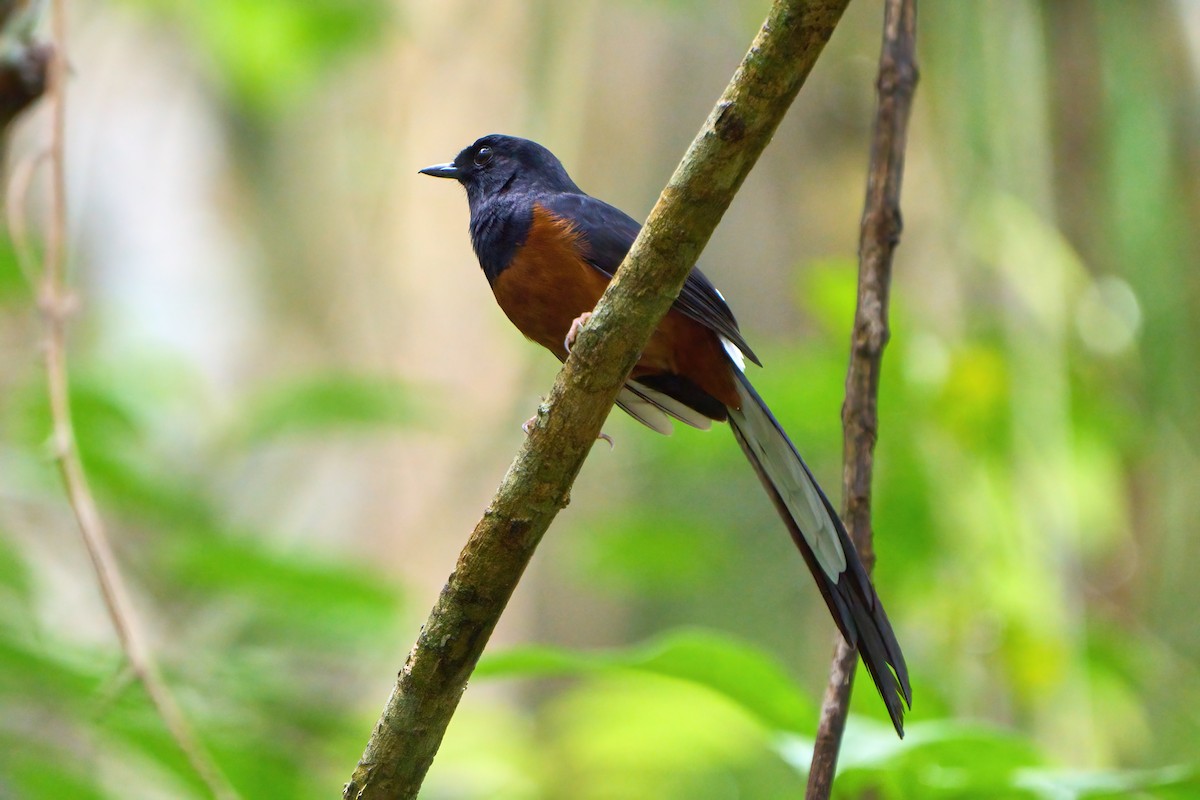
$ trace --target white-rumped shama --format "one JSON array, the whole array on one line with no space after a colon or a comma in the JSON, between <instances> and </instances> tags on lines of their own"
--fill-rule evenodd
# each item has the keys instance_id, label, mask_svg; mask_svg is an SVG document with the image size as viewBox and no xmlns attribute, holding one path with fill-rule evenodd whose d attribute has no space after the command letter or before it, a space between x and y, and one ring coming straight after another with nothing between
<instances>
[{"instance_id":1,"label":"white-rumped shama","mask_svg":"<svg viewBox=\"0 0 1200 800\"><path fill-rule=\"evenodd\" d=\"M671 433L673 419L707 430L713 421L728 421L737 440L798 546L843 637L858 650L884 701L895 728L902 737L903 706L911 704L911 691L904 658L879 598L838 515L784 431L744 374L744 357L762 366L743 338L726 301L699 269L692 269L676 301L655 330L616 402L636 420L661 433ZM470 211L470 235L475 252L501 309L524 335L565 360L575 332L592 310L640 231L639 223L621 211L580 191L551 151L527 139L492 134L463 149L452 162L421 169L422 174L455 179L466 189Z\"/></svg>"}]
</instances>

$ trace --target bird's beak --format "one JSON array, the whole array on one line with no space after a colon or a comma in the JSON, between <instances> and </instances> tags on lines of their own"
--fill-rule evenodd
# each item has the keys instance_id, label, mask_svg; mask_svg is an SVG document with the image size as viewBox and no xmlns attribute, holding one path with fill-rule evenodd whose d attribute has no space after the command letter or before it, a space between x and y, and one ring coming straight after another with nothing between
<instances>
[{"instance_id":1,"label":"bird's beak","mask_svg":"<svg viewBox=\"0 0 1200 800\"><path fill-rule=\"evenodd\" d=\"M460 170L452 163L446 163L430 166L420 170L419 173L441 178L451 178L456 179L460 177Z\"/></svg>"}]
</instances>

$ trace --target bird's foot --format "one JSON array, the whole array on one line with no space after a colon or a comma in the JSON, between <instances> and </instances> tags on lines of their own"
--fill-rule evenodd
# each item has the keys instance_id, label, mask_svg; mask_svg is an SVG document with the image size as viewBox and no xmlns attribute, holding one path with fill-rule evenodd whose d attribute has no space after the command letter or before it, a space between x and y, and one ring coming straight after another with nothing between
<instances>
[{"instance_id":1,"label":"bird's foot","mask_svg":"<svg viewBox=\"0 0 1200 800\"><path fill-rule=\"evenodd\" d=\"M564 341L564 346L568 353L572 350L579 333L592 317L592 312L584 312L572 321Z\"/></svg>"},{"instance_id":2,"label":"bird's foot","mask_svg":"<svg viewBox=\"0 0 1200 800\"><path fill-rule=\"evenodd\" d=\"M538 419L538 415L536 414L521 424L522 431L528 436L536 423ZM611 436L603 432L598 435L597 440L605 440L609 445L611 451L615 446L615 442Z\"/></svg>"}]
</instances>

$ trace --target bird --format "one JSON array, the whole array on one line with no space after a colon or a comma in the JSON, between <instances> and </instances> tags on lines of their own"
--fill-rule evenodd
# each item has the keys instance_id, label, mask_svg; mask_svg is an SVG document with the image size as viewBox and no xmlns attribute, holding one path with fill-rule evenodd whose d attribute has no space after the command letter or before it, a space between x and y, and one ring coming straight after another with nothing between
<instances>
[{"instance_id":1,"label":"bird","mask_svg":"<svg viewBox=\"0 0 1200 800\"><path fill-rule=\"evenodd\" d=\"M911 708L912 695L906 662L882 603L837 513L777 419L746 376L746 359L761 367L723 296L698 268L692 269L672 306L655 329L615 402L637 421L659 433L670 434L675 420L702 430L726 421L805 561L841 635L859 653L882 698L897 733L902 738L905 707ZM420 174L457 181L465 189L469 207L469 234L475 254L501 310L521 333L565 362L575 338L638 235L642 225L619 209L580 190L552 151L529 139L490 133L461 150L452 161L419 169Z\"/></svg>"}]
</instances>

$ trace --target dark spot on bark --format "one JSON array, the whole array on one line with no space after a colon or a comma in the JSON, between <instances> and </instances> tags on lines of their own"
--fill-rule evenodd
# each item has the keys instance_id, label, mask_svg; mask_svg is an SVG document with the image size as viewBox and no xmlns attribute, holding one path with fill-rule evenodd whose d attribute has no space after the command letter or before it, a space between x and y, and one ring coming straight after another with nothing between
<instances>
[{"instance_id":1,"label":"dark spot on bark","mask_svg":"<svg viewBox=\"0 0 1200 800\"><path fill-rule=\"evenodd\" d=\"M726 142L735 143L740 142L746 135L746 123L740 114L735 111L732 103L726 102L721 104L714 124L714 129L719 138Z\"/></svg>"}]
</instances>

